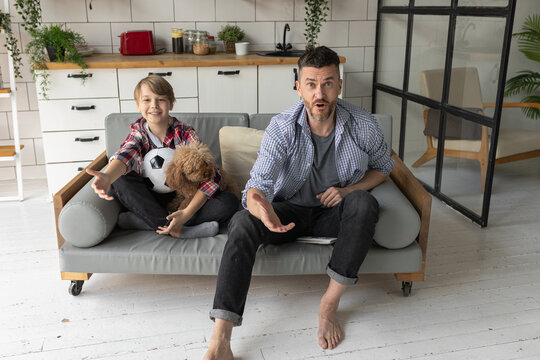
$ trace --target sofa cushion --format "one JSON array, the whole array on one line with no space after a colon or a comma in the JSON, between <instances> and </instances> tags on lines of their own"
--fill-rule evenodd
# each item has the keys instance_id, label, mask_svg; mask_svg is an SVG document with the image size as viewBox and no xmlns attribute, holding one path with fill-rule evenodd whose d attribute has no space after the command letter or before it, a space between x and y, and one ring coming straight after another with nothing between
<instances>
[{"instance_id":1,"label":"sofa cushion","mask_svg":"<svg viewBox=\"0 0 540 360\"><path fill-rule=\"evenodd\" d=\"M91 187L92 179L78 192L73 196L63 208L59 215L58 222L58 228L60 233L65 240L75 246L84 248L95 246L105 239L115 227L121 207L120 203L116 200L107 200L99 198L95 193Z\"/></svg>"},{"instance_id":2,"label":"sofa cushion","mask_svg":"<svg viewBox=\"0 0 540 360\"><path fill-rule=\"evenodd\" d=\"M376 227L374 239L377 244L388 249L398 249L406 247L416 240L420 227L420 217L408 200L391 180L389 179L372 190L372 193L379 202L379 220ZM241 127L223 127L220 131L220 140L223 168L237 182L242 190L250 175L250 171L256 159L264 131Z\"/></svg>"},{"instance_id":3,"label":"sofa cushion","mask_svg":"<svg viewBox=\"0 0 540 360\"><path fill-rule=\"evenodd\" d=\"M219 130L219 140L221 149L222 163L223 168L236 183L242 191L250 176L250 172L257 157L264 131L251 128L224 126Z\"/></svg>"}]
</instances>

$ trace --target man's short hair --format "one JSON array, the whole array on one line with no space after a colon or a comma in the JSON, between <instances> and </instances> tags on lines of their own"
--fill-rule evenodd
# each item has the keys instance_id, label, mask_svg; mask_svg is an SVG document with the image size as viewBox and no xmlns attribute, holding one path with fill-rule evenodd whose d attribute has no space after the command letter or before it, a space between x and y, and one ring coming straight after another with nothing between
<instances>
[{"instance_id":1,"label":"man's short hair","mask_svg":"<svg viewBox=\"0 0 540 360\"><path fill-rule=\"evenodd\" d=\"M303 55L299 58L298 63L299 71L300 73L303 67L309 67L320 68L328 66L335 65L338 71L338 79L339 77L339 68L340 60L338 55L336 52L325 46L314 47L309 45Z\"/></svg>"},{"instance_id":2,"label":"man's short hair","mask_svg":"<svg viewBox=\"0 0 540 360\"><path fill-rule=\"evenodd\" d=\"M134 97L136 102L140 101L141 91L142 85L147 85L153 93L161 96L165 96L169 100L171 107L175 102L175 97L173 89L169 82L161 76L157 75L150 75L139 81L134 90Z\"/></svg>"}]
</instances>

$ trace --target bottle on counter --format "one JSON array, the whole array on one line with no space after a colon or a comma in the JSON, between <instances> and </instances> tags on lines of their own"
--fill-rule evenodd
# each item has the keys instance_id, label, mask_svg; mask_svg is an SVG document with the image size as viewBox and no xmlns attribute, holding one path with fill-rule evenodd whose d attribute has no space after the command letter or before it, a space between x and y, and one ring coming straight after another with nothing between
<instances>
[{"instance_id":1,"label":"bottle on counter","mask_svg":"<svg viewBox=\"0 0 540 360\"><path fill-rule=\"evenodd\" d=\"M183 32L181 28L172 28L172 32L171 36L172 40L172 52L178 54L182 53L184 52L183 39Z\"/></svg>"},{"instance_id":2,"label":"bottle on counter","mask_svg":"<svg viewBox=\"0 0 540 360\"><path fill-rule=\"evenodd\" d=\"M184 52L187 53L193 53L193 45L195 33L199 31L195 30L186 30L183 34L183 38Z\"/></svg>"},{"instance_id":3,"label":"bottle on counter","mask_svg":"<svg viewBox=\"0 0 540 360\"><path fill-rule=\"evenodd\" d=\"M210 36L209 34L208 38L209 54L215 54L216 52L217 47L214 36Z\"/></svg>"}]
</instances>

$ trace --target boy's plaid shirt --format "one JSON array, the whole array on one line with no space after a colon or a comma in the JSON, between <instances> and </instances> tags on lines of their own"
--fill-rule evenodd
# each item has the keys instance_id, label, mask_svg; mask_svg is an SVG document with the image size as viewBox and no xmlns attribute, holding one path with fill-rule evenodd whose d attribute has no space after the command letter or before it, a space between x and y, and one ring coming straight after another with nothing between
<instances>
[{"instance_id":1,"label":"boy's plaid shirt","mask_svg":"<svg viewBox=\"0 0 540 360\"><path fill-rule=\"evenodd\" d=\"M109 160L117 159L123 162L127 168L126 172L134 171L141 176L142 172L142 162L144 157L148 152L156 147L150 140L144 125L145 119L141 117L130 125L130 132L118 151ZM174 149L178 146L184 144L188 144L192 142L200 142L195 130L191 127L181 122L175 118L172 118L173 122L168 128L162 146ZM221 176L216 166L215 171L215 177L200 184L198 189L211 198L219 188Z\"/></svg>"}]
</instances>

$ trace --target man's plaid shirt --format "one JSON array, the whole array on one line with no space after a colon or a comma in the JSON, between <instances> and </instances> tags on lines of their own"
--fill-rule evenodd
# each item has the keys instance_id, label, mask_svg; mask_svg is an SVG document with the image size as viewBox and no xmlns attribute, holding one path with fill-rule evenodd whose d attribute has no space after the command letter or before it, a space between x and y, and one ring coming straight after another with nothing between
<instances>
[{"instance_id":1,"label":"man's plaid shirt","mask_svg":"<svg viewBox=\"0 0 540 360\"><path fill-rule=\"evenodd\" d=\"M127 172L134 171L141 176L142 170L142 162L144 157L148 152L156 147L149 138L147 131L144 126L145 118L140 118L130 125L130 132L118 151L109 160L117 159L123 162L127 168ZM168 127L166 135L163 142L163 146L174 149L178 146L184 144L188 144L195 141L200 141L194 129L172 117L172 124ZM202 192L209 197L213 196L219 188L221 177L219 170L215 168L216 176L212 179L201 183L198 188Z\"/></svg>"},{"instance_id":2,"label":"man's plaid shirt","mask_svg":"<svg viewBox=\"0 0 540 360\"><path fill-rule=\"evenodd\" d=\"M250 173L250 177L243 193L242 205L246 208L246 196L248 188L256 188L262 191L269 202L286 200L291 198L302 186L309 176L314 158L314 149L304 103L300 101L286 111L273 117L265 131L256 161ZM373 115L368 111L339 99L336 108L335 147L336 165L341 188L360 182L369 168L388 175L393 168L394 163L390 156L390 151L377 122Z\"/></svg>"}]
</instances>

